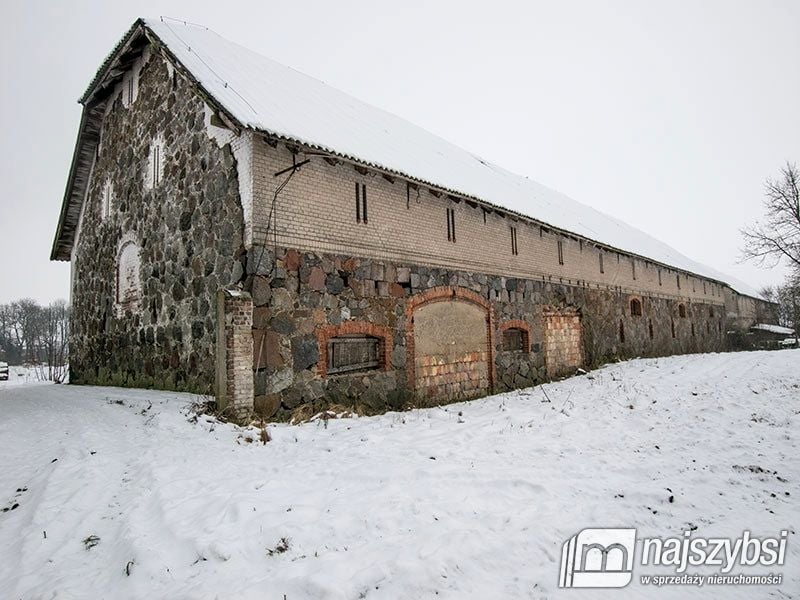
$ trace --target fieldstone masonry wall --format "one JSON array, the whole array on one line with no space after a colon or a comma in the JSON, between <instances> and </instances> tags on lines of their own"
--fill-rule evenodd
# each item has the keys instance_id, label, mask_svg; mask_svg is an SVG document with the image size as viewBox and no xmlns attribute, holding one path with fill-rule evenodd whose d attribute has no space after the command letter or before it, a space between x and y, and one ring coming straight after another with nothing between
<instances>
[{"instance_id":1,"label":"fieldstone masonry wall","mask_svg":"<svg viewBox=\"0 0 800 600\"><path fill-rule=\"evenodd\" d=\"M642 316L630 315L629 295L591 288L352 257L304 252L295 249L254 247L248 254L249 284L253 291L254 312L253 331L256 411L282 420L303 405L318 410L332 404L348 406L365 413L444 403L473 395L468 383L481 362L488 362L486 371L477 376L491 382L488 391L498 392L528 386L574 370L577 365L593 366L616 358L668 355L680 352L723 350L722 318L716 305L642 296ZM466 351L461 370L434 364L416 364L414 309L435 298L439 302L462 302L468 297L488 315L486 354ZM324 374L326 339L343 332L364 333L383 339L384 362L380 368L353 373ZM528 347L522 351L505 351L502 345L502 330L511 325L528 331ZM423 367L423 377L439 379L440 389L434 397L419 393L416 369ZM624 343L618 336L619 321L625 322L626 332ZM555 367L548 372L547 357L558 357ZM687 317L679 318L679 304L684 304ZM695 335L691 335L691 323L695 323ZM672 322L677 326L672 338Z\"/></svg>"},{"instance_id":2,"label":"fieldstone masonry wall","mask_svg":"<svg viewBox=\"0 0 800 600\"><path fill-rule=\"evenodd\" d=\"M160 56L146 53L139 66L137 96L124 103L121 88L109 101L73 257L72 327L70 345L70 378L73 383L108 384L214 393L216 318L215 303L217 291L242 279L243 217L239 198L236 163L230 145L221 147L207 134L205 103L197 97L191 83L181 78ZM138 251L138 276L125 277L137 287L135 303L117 303L117 259L123 240L134 242ZM151 146L154 140L163 141L159 181L150 190L145 183L152 180ZM104 216L103 199L112 199ZM128 262L123 256L123 273Z\"/></svg>"}]
</instances>

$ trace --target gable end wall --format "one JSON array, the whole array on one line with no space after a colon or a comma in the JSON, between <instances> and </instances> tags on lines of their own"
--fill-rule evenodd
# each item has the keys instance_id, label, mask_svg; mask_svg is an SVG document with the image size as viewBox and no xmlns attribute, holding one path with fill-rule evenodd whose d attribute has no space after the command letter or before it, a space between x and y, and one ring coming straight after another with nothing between
<instances>
[{"instance_id":1,"label":"gable end wall","mask_svg":"<svg viewBox=\"0 0 800 600\"><path fill-rule=\"evenodd\" d=\"M103 123L101 141L84 204L79 237L73 250L73 307L70 352L71 382L76 383L109 384L211 392L215 377L216 314L214 309L217 290L237 282L242 278L243 222L236 159L229 143L221 145L207 133L205 106L187 83L157 54L146 55L147 59L138 63L137 94L128 107L120 88L112 95ZM120 310L116 303L116 253L122 238L134 239L140 250L140 294L134 310ZM163 170L160 183L151 190L146 185L151 140L163 138ZM108 181L113 191L114 204L110 217L101 220L102 195Z\"/></svg>"}]
</instances>

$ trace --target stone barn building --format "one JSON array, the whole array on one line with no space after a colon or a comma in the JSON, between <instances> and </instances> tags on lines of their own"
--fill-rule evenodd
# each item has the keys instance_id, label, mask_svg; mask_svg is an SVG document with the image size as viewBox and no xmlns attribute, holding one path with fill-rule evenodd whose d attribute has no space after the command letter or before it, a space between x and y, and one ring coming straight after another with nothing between
<instances>
[{"instance_id":1,"label":"stone barn building","mask_svg":"<svg viewBox=\"0 0 800 600\"><path fill-rule=\"evenodd\" d=\"M230 42L204 28L172 20L137 20L99 69L81 100L83 111L51 259L72 262L71 382L185 390L215 394L220 405L239 417L254 412L282 419L301 406L347 405L367 413L460 400L526 386L618 358L725 350L727 329L771 321L771 309L749 287L688 258L637 229L469 153L416 126Z\"/></svg>"}]
</instances>

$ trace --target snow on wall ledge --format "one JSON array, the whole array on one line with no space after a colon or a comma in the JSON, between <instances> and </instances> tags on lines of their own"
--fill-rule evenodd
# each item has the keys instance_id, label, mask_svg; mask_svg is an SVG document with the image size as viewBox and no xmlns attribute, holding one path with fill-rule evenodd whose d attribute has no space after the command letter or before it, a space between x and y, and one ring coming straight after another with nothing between
<instances>
[{"instance_id":1,"label":"snow on wall ledge","mask_svg":"<svg viewBox=\"0 0 800 600\"><path fill-rule=\"evenodd\" d=\"M166 19L144 19L145 24L169 49L211 95L243 125L341 155L507 209L598 242L645 257L658 262L726 283L739 293L758 298L758 292L750 286L687 257L668 245L625 223L540 184L499 167L397 116L367 104L319 81L227 40L204 27Z\"/></svg>"}]
</instances>

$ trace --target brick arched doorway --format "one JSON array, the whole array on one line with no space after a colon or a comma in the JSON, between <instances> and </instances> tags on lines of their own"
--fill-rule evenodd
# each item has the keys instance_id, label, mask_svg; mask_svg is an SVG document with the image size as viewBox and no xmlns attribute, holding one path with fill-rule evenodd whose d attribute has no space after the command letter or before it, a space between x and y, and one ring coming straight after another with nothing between
<instances>
[{"instance_id":1,"label":"brick arched doorway","mask_svg":"<svg viewBox=\"0 0 800 600\"><path fill-rule=\"evenodd\" d=\"M446 286L431 289L409 298L406 307L406 331L408 388L415 392L419 399L430 402L449 402L478 397L491 393L494 381L494 366L492 337L493 319L490 302L471 291L458 287Z\"/></svg>"}]
</instances>

